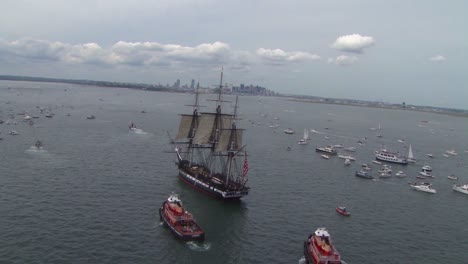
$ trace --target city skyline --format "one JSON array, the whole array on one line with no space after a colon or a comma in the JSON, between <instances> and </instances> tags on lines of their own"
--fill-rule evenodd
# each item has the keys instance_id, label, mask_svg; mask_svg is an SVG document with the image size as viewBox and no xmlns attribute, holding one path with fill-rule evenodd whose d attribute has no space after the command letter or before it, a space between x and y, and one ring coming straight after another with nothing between
<instances>
[{"instance_id":1,"label":"city skyline","mask_svg":"<svg viewBox=\"0 0 468 264\"><path fill-rule=\"evenodd\" d=\"M468 22L464 14L468 4L463 1L440 2L406 1L388 2L382 1L328 2L298 1L293 2L263 1L221 3L209 0L197 1L139 1L135 3L124 1L50 1L30 2L7 1L0 13L0 74L38 76L57 78L105 80L120 82L155 83L171 83L185 75L192 87L191 79L207 84L218 84L221 67L225 68L225 81L235 86L244 83L252 83L283 94L309 95L322 97L358 99L468 109L468 95L466 70L468 57L467 50L468 37L463 26Z\"/></svg>"}]
</instances>

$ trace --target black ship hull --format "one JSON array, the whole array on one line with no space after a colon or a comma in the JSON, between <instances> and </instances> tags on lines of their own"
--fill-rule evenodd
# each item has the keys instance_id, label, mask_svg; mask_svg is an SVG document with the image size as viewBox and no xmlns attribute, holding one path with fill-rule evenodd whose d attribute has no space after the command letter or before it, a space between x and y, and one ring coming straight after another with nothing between
<instances>
[{"instance_id":1,"label":"black ship hull","mask_svg":"<svg viewBox=\"0 0 468 264\"><path fill-rule=\"evenodd\" d=\"M248 189L240 190L223 190L214 184L189 172L179 167L179 176L182 181L193 188L201 192L218 199L226 201L237 201L244 196L248 195Z\"/></svg>"},{"instance_id":2,"label":"black ship hull","mask_svg":"<svg viewBox=\"0 0 468 264\"><path fill-rule=\"evenodd\" d=\"M168 226L171 230L174 235L179 239L183 240L184 241L204 241L205 235L204 233L200 234L185 234L181 233L174 228L167 219L162 212L163 208L162 206L159 210L160 220L163 221L164 225Z\"/></svg>"}]
</instances>

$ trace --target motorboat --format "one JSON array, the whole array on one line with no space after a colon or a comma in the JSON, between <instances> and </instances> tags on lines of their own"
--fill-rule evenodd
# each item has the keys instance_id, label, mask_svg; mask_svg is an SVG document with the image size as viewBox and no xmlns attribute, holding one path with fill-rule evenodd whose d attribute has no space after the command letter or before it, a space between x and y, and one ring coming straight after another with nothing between
<instances>
[{"instance_id":1,"label":"motorboat","mask_svg":"<svg viewBox=\"0 0 468 264\"><path fill-rule=\"evenodd\" d=\"M381 173L380 171L379 178L390 178L392 176L391 172L386 171L382 171Z\"/></svg>"},{"instance_id":2,"label":"motorboat","mask_svg":"<svg viewBox=\"0 0 468 264\"><path fill-rule=\"evenodd\" d=\"M361 167L361 169L366 170L368 171L372 169L372 167L370 165L366 164L362 164Z\"/></svg>"},{"instance_id":3,"label":"motorboat","mask_svg":"<svg viewBox=\"0 0 468 264\"><path fill-rule=\"evenodd\" d=\"M408 175L402 171L398 171L395 175L397 177L401 177L399 178L403 177L406 177Z\"/></svg>"},{"instance_id":4,"label":"motorboat","mask_svg":"<svg viewBox=\"0 0 468 264\"><path fill-rule=\"evenodd\" d=\"M380 167L382 168L377 172L382 173L390 174L392 173L392 169L390 165L384 164Z\"/></svg>"},{"instance_id":5,"label":"motorboat","mask_svg":"<svg viewBox=\"0 0 468 264\"><path fill-rule=\"evenodd\" d=\"M452 175L447 176L448 179L454 180L458 180L458 177L457 177L452 174Z\"/></svg>"},{"instance_id":6,"label":"motorboat","mask_svg":"<svg viewBox=\"0 0 468 264\"><path fill-rule=\"evenodd\" d=\"M348 155L338 155L339 158L343 159L347 159L353 161L357 160L352 156Z\"/></svg>"},{"instance_id":7,"label":"motorboat","mask_svg":"<svg viewBox=\"0 0 468 264\"><path fill-rule=\"evenodd\" d=\"M8 133L11 135L19 135L19 133L15 130L10 130Z\"/></svg>"},{"instance_id":8,"label":"motorboat","mask_svg":"<svg viewBox=\"0 0 468 264\"><path fill-rule=\"evenodd\" d=\"M186 241L203 241L205 234L201 228L195 221L191 213L185 210L182 205L182 201L173 193L166 201L164 201L160 209L159 208L160 219L163 223L169 227L176 237Z\"/></svg>"},{"instance_id":9,"label":"motorboat","mask_svg":"<svg viewBox=\"0 0 468 264\"><path fill-rule=\"evenodd\" d=\"M380 165L382 164L380 161L374 160L373 159L372 163Z\"/></svg>"},{"instance_id":10,"label":"motorboat","mask_svg":"<svg viewBox=\"0 0 468 264\"><path fill-rule=\"evenodd\" d=\"M316 148L316 152L320 152L325 153L329 155L337 155L337 151L332 147L330 146L326 146L328 147L318 147Z\"/></svg>"},{"instance_id":11,"label":"motorboat","mask_svg":"<svg viewBox=\"0 0 468 264\"><path fill-rule=\"evenodd\" d=\"M89 115L91 116L87 116L86 119L93 119L97 118L93 115Z\"/></svg>"},{"instance_id":12,"label":"motorboat","mask_svg":"<svg viewBox=\"0 0 468 264\"><path fill-rule=\"evenodd\" d=\"M340 207L336 207L336 211L341 214L345 216L350 216L350 214L346 208L347 207L341 206Z\"/></svg>"},{"instance_id":13,"label":"motorboat","mask_svg":"<svg viewBox=\"0 0 468 264\"><path fill-rule=\"evenodd\" d=\"M430 193L434 194L438 192L433 188L432 189L432 185L428 183L421 183L419 184L410 184L410 185L413 189L418 191Z\"/></svg>"},{"instance_id":14,"label":"motorboat","mask_svg":"<svg viewBox=\"0 0 468 264\"><path fill-rule=\"evenodd\" d=\"M374 177L370 175L367 171L361 170L359 172L358 170L355 174L355 176L368 179L373 179Z\"/></svg>"},{"instance_id":15,"label":"motorboat","mask_svg":"<svg viewBox=\"0 0 468 264\"><path fill-rule=\"evenodd\" d=\"M422 170L430 172L432 172L433 168L432 170L432 167L426 164L426 166L425 164L422 168Z\"/></svg>"},{"instance_id":16,"label":"motorboat","mask_svg":"<svg viewBox=\"0 0 468 264\"><path fill-rule=\"evenodd\" d=\"M356 152L356 148L354 147L350 147L343 149L346 151L352 152Z\"/></svg>"},{"instance_id":17,"label":"motorboat","mask_svg":"<svg viewBox=\"0 0 468 264\"><path fill-rule=\"evenodd\" d=\"M351 160L349 159L345 159L344 164L345 165L350 165L351 164Z\"/></svg>"},{"instance_id":18,"label":"motorboat","mask_svg":"<svg viewBox=\"0 0 468 264\"><path fill-rule=\"evenodd\" d=\"M426 155L429 156L427 157L434 158L434 155L431 153L430 153Z\"/></svg>"},{"instance_id":19,"label":"motorboat","mask_svg":"<svg viewBox=\"0 0 468 264\"><path fill-rule=\"evenodd\" d=\"M337 250L332 242L331 237L326 228L322 227L317 229L314 233L309 235L307 239L304 243L304 255L307 263L314 264L342 264L341 257Z\"/></svg>"},{"instance_id":20,"label":"motorboat","mask_svg":"<svg viewBox=\"0 0 468 264\"><path fill-rule=\"evenodd\" d=\"M433 177L432 172L432 167L426 164L427 165L424 165L419 173L421 176L428 177Z\"/></svg>"},{"instance_id":21,"label":"motorboat","mask_svg":"<svg viewBox=\"0 0 468 264\"><path fill-rule=\"evenodd\" d=\"M284 133L289 134L294 134L295 132L295 131L289 128L288 128L284 130Z\"/></svg>"},{"instance_id":22,"label":"motorboat","mask_svg":"<svg viewBox=\"0 0 468 264\"><path fill-rule=\"evenodd\" d=\"M468 194L468 184L457 184L453 185L453 190L466 194Z\"/></svg>"},{"instance_id":23,"label":"motorboat","mask_svg":"<svg viewBox=\"0 0 468 264\"><path fill-rule=\"evenodd\" d=\"M330 157L329 155L323 154L322 153L321 157L328 160Z\"/></svg>"},{"instance_id":24,"label":"motorboat","mask_svg":"<svg viewBox=\"0 0 468 264\"><path fill-rule=\"evenodd\" d=\"M459 154L454 150L447 150L446 152L447 154L455 156Z\"/></svg>"}]
</instances>

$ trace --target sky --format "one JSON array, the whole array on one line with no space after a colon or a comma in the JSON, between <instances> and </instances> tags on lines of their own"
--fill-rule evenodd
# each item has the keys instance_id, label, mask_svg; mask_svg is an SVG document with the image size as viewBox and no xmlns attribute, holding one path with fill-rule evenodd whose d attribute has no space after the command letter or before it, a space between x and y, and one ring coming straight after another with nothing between
<instances>
[{"instance_id":1,"label":"sky","mask_svg":"<svg viewBox=\"0 0 468 264\"><path fill-rule=\"evenodd\" d=\"M0 12L0 75L21 75L56 78L82 79L159 84L172 84L179 78L184 85L195 79L204 87L218 84L221 67L224 67L224 81L230 85L250 84L259 85L280 93L378 101L468 109L468 1L402 0L387 1L381 0L299 0L295 1L265 0L236 1L232 0L53 0L2 0Z\"/></svg>"}]
</instances>

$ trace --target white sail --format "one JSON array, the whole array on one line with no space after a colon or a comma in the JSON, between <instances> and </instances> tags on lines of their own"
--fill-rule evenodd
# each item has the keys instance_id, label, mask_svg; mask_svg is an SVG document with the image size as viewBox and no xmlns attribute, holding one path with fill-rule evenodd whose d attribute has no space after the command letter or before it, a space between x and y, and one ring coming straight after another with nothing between
<instances>
[{"instance_id":1,"label":"white sail","mask_svg":"<svg viewBox=\"0 0 468 264\"><path fill-rule=\"evenodd\" d=\"M308 140L309 139L308 130L306 129L304 129L304 134L303 139Z\"/></svg>"},{"instance_id":2,"label":"white sail","mask_svg":"<svg viewBox=\"0 0 468 264\"><path fill-rule=\"evenodd\" d=\"M408 153L407 160L410 162L414 162L416 161L414 157L411 144L410 144L408 149Z\"/></svg>"}]
</instances>

